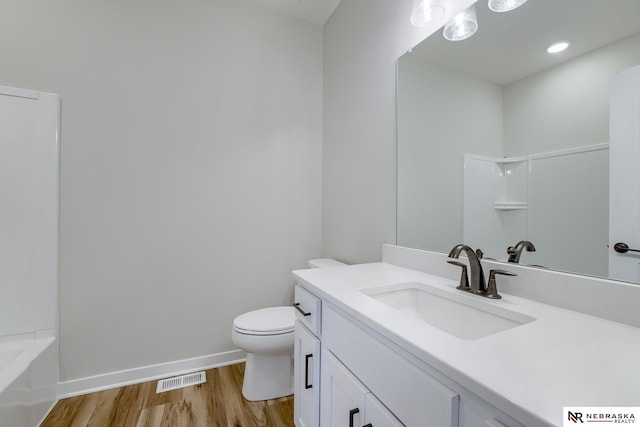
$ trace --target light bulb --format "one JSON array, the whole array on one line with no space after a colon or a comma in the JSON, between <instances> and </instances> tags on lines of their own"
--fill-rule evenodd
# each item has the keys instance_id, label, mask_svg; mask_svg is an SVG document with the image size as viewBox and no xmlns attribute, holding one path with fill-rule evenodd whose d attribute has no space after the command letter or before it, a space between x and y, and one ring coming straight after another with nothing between
<instances>
[{"instance_id":1,"label":"light bulb","mask_svg":"<svg viewBox=\"0 0 640 427\"><path fill-rule=\"evenodd\" d=\"M488 0L488 8L495 12L506 12L515 9L523 4L528 0Z\"/></svg>"},{"instance_id":2,"label":"light bulb","mask_svg":"<svg viewBox=\"0 0 640 427\"><path fill-rule=\"evenodd\" d=\"M414 0L410 23L417 27L423 27L434 21L440 20L444 16L445 10L444 6L437 1L433 0Z\"/></svg>"},{"instance_id":3,"label":"light bulb","mask_svg":"<svg viewBox=\"0 0 640 427\"><path fill-rule=\"evenodd\" d=\"M454 41L460 41L470 37L478 30L478 25L476 13L474 4L470 7L456 15L449 23L444 26L443 35L447 40Z\"/></svg>"}]
</instances>

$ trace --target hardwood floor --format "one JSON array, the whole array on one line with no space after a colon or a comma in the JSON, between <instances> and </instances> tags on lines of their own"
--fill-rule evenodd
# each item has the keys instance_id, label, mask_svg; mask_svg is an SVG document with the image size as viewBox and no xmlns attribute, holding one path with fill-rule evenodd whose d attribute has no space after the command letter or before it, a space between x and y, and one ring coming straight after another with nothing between
<instances>
[{"instance_id":1,"label":"hardwood floor","mask_svg":"<svg viewBox=\"0 0 640 427\"><path fill-rule=\"evenodd\" d=\"M242 396L241 392L244 369L244 364L236 364L206 371L207 383L156 394L156 381L118 388L60 400L41 425L41 427L229 427L293 427L293 396L261 402L248 402Z\"/></svg>"}]
</instances>

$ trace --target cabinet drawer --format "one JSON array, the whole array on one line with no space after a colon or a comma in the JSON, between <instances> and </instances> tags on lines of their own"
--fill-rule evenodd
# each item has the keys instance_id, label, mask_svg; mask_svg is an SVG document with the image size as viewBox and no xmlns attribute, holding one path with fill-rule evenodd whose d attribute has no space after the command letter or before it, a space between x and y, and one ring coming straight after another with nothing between
<instances>
[{"instance_id":1,"label":"cabinet drawer","mask_svg":"<svg viewBox=\"0 0 640 427\"><path fill-rule=\"evenodd\" d=\"M458 427L458 415L459 395L406 360L379 340L331 307L325 305L323 316L323 345L334 353L342 363L346 365L389 410L407 426Z\"/></svg>"},{"instance_id":2,"label":"cabinet drawer","mask_svg":"<svg viewBox=\"0 0 640 427\"><path fill-rule=\"evenodd\" d=\"M366 395L364 425L369 425L379 427L404 427L402 423L391 413L387 409L371 392Z\"/></svg>"},{"instance_id":3,"label":"cabinet drawer","mask_svg":"<svg viewBox=\"0 0 640 427\"><path fill-rule=\"evenodd\" d=\"M460 417L459 421L460 427L524 427L524 425L516 421L484 401L467 396L461 397L460 412Z\"/></svg>"},{"instance_id":4,"label":"cabinet drawer","mask_svg":"<svg viewBox=\"0 0 640 427\"><path fill-rule=\"evenodd\" d=\"M298 285L295 285L295 294L294 305L296 309L296 315L298 320L308 328L311 332L317 336L320 336L321 316L321 300L310 292Z\"/></svg>"}]
</instances>

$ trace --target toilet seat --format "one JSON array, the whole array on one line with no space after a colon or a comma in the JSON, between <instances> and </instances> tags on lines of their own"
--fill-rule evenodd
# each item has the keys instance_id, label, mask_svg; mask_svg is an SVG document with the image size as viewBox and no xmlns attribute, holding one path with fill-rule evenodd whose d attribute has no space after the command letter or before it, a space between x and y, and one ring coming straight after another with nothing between
<instances>
[{"instance_id":1,"label":"toilet seat","mask_svg":"<svg viewBox=\"0 0 640 427\"><path fill-rule=\"evenodd\" d=\"M237 332L242 334L263 336L266 335L277 335L291 333L294 331L295 321L295 312L293 307L289 306L284 306L280 307L272 307L255 310L243 314L235 318L233 322L233 329Z\"/></svg>"}]
</instances>

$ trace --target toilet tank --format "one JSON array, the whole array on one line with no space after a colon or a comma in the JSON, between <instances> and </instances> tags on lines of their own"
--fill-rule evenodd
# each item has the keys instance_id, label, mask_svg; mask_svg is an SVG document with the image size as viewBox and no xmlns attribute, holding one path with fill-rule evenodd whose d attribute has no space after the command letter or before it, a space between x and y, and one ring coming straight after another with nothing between
<instances>
[{"instance_id":1,"label":"toilet tank","mask_svg":"<svg viewBox=\"0 0 640 427\"><path fill-rule=\"evenodd\" d=\"M321 268L332 267L343 266L347 265L347 264L340 262L334 259L328 258L321 258L319 259L313 259L308 261L308 266L311 268Z\"/></svg>"}]
</instances>

